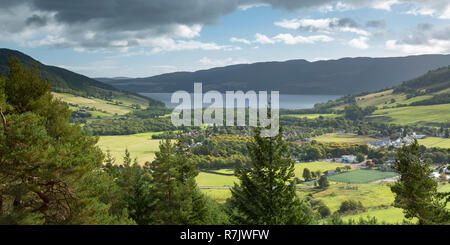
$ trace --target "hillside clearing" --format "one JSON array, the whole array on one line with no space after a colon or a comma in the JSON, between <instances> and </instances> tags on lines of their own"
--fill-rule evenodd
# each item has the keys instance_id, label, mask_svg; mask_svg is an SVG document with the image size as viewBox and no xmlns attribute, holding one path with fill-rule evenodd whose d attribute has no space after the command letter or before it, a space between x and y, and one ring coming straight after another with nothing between
<instances>
[{"instance_id":1,"label":"hillside clearing","mask_svg":"<svg viewBox=\"0 0 450 245\"><path fill-rule=\"evenodd\" d=\"M350 133L333 133L331 134L327 134L319 136L312 138L314 140L325 143L367 143L376 140L375 138L367 136L361 136L356 134Z\"/></svg>"},{"instance_id":2,"label":"hillside clearing","mask_svg":"<svg viewBox=\"0 0 450 245\"><path fill-rule=\"evenodd\" d=\"M449 138L431 137L426 137L426 138L418 140L419 144L423 145L427 147L433 147L446 148L450 148L450 140Z\"/></svg>"},{"instance_id":3,"label":"hillside clearing","mask_svg":"<svg viewBox=\"0 0 450 245\"><path fill-rule=\"evenodd\" d=\"M450 121L450 104L438 104L440 105L418 106L402 107L385 109L377 110L370 116L368 118L373 120L380 121L386 121L397 124L404 125L420 125L438 123L444 123Z\"/></svg>"},{"instance_id":4,"label":"hillside clearing","mask_svg":"<svg viewBox=\"0 0 450 245\"><path fill-rule=\"evenodd\" d=\"M100 136L100 141L99 139L98 145L105 153L109 149L112 155L116 160L116 164L122 164L124 155L125 149L128 149L133 159L137 157L140 164L143 164L147 161L152 162L155 156L155 152L159 151L159 139L151 139L152 135L156 134L160 134L162 132L152 132L148 133L136 134L131 135L109 136Z\"/></svg>"}]
</instances>

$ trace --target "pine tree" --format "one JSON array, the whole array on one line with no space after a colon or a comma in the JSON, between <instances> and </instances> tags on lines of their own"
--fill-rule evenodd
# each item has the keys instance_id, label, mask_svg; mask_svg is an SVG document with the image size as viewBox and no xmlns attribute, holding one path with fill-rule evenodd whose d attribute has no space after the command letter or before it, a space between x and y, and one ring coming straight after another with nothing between
<instances>
[{"instance_id":1,"label":"pine tree","mask_svg":"<svg viewBox=\"0 0 450 245\"><path fill-rule=\"evenodd\" d=\"M287 156L288 151L287 146L282 137L282 128L277 136L265 138L261 136L261 128L255 128L253 140L249 143L248 148L250 159L250 167L241 167L236 170L236 175L240 181L240 185L236 184L231 190L232 194L230 201L232 219L234 223L256 225L273 225L296 224L310 224L313 220L313 216L309 207L298 199L296 195L296 187L294 181L294 161Z\"/></svg>"},{"instance_id":2,"label":"pine tree","mask_svg":"<svg viewBox=\"0 0 450 245\"><path fill-rule=\"evenodd\" d=\"M183 138L179 136L177 143L173 144L168 138L160 143L160 152L156 153L155 165L153 169L153 180L152 192L155 198L154 212L152 215L152 223L155 224L204 224L207 219L207 211L205 197L199 192L194 178L199 174L191 160L188 148Z\"/></svg>"},{"instance_id":3,"label":"pine tree","mask_svg":"<svg viewBox=\"0 0 450 245\"><path fill-rule=\"evenodd\" d=\"M69 124L69 119L71 112L67 106L54 99L49 89L51 83L40 81L38 69L25 70L16 57L9 61L9 70L7 78L0 79L0 97L1 117L2 121L0 135L0 198L7 208L3 208L0 217L3 223L14 224L71 224L79 222L88 213L83 211L89 209L96 223L101 223L101 219L112 221L116 219L107 212L108 204L99 202L95 197L89 197L90 202L82 198L81 187L87 184L82 177L102 165L103 153L96 145L99 138L85 136L78 125Z\"/></svg>"},{"instance_id":4,"label":"pine tree","mask_svg":"<svg viewBox=\"0 0 450 245\"><path fill-rule=\"evenodd\" d=\"M450 224L450 212L446 209L446 205L450 198L450 193L437 193L437 182L430 176L432 171L430 164L421 160L420 148L416 139L415 142L409 146L403 146L397 153L397 157L396 162L393 168L400 174L400 179L390 188L396 195L395 206L403 209L406 218L412 218L416 217L419 221L419 224Z\"/></svg>"}]
</instances>

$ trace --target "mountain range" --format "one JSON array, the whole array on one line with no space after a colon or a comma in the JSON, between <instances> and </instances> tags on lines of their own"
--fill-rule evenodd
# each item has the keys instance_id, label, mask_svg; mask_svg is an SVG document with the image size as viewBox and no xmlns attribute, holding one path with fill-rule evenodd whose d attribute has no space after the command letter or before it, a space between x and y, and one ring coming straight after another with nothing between
<instances>
[{"instance_id":1,"label":"mountain range","mask_svg":"<svg viewBox=\"0 0 450 245\"><path fill-rule=\"evenodd\" d=\"M204 91L215 90L222 92L229 90L277 90L285 94L319 94L342 95L363 92L370 92L397 85L423 74L430 70L450 65L450 55L418 55L418 56L375 58L360 57L356 58L344 58L336 60L330 60L311 62L304 60L292 60L281 62L263 62L251 64L243 64L220 67L192 72L177 72L142 78L130 78L122 79L98 78L98 80L104 82L122 90L151 93L172 92L179 90L193 91L193 82L202 82Z\"/></svg>"}]
</instances>

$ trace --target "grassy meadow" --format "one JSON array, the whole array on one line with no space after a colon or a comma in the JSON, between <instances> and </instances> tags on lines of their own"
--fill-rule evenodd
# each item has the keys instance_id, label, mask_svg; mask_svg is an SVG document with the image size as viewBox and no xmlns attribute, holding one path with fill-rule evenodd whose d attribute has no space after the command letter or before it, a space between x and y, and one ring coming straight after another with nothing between
<instances>
[{"instance_id":1,"label":"grassy meadow","mask_svg":"<svg viewBox=\"0 0 450 245\"><path fill-rule=\"evenodd\" d=\"M109 149L112 155L116 160L116 164L122 164L124 155L125 149L128 149L133 159L137 156L139 163L144 163L147 161L153 161L155 157L155 152L159 151L159 139L152 139L152 135L156 134L160 134L162 132L148 132L150 133L145 133L129 135L111 136L100 136L100 139L97 145L105 152Z\"/></svg>"},{"instance_id":2,"label":"grassy meadow","mask_svg":"<svg viewBox=\"0 0 450 245\"><path fill-rule=\"evenodd\" d=\"M377 110L368 118L375 120L386 121L397 124L406 125L425 125L433 123L444 123L450 121L450 104L438 104L440 105L418 106L402 107L385 109Z\"/></svg>"},{"instance_id":3,"label":"grassy meadow","mask_svg":"<svg viewBox=\"0 0 450 245\"><path fill-rule=\"evenodd\" d=\"M450 139L446 138L434 137L426 137L426 138L418 140L419 144L423 145L427 147L433 147L446 148L450 148Z\"/></svg>"},{"instance_id":4,"label":"grassy meadow","mask_svg":"<svg viewBox=\"0 0 450 245\"><path fill-rule=\"evenodd\" d=\"M140 104L142 108L147 107L148 103L143 99L136 97L121 96L114 99L114 100L123 103L118 105L112 102L96 98L87 98L70 94L64 93L57 93L53 92L52 94L56 97L67 103L74 104L81 106L95 108L102 111L91 111L94 117L100 116L100 117L116 115L123 115L132 111L134 109L130 106L133 104ZM73 106L71 109L75 109Z\"/></svg>"},{"instance_id":5,"label":"grassy meadow","mask_svg":"<svg viewBox=\"0 0 450 245\"><path fill-rule=\"evenodd\" d=\"M356 134L350 133L330 133L332 134L327 134L312 138L314 140L325 143L334 143L332 142L339 143L367 143L376 140L375 138L367 136L360 136Z\"/></svg>"},{"instance_id":6,"label":"grassy meadow","mask_svg":"<svg viewBox=\"0 0 450 245\"><path fill-rule=\"evenodd\" d=\"M393 172L384 172L377 170L373 170L360 169L356 170L342 173L328 177L330 181L340 182L354 184L360 184L373 182L379 180L390 178L397 176L397 173Z\"/></svg>"},{"instance_id":7,"label":"grassy meadow","mask_svg":"<svg viewBox=\"0 0 450 245\"><path fill-rule=\"evenodd\" d=\"M318 171L318 170L322 172L329 170L334 170L338 167L342 167L346 165L341 163L336 163L324 161L316 161L314 162L300 163L296 163L294 173L295 171L295 176L301 179L303 179L302 175L303 173L304 168L307 168L312 171Z\"/></svg>"},{"instance_id":8,"label":"grassy meadow","mask_svg":"<svg viewBox=\"0 0 450 245\"><path fill-rule=\"evenodd\" d=\"M339 116L336 114L290 114L288 115L282 115L285 117L291 117L300 118L315 119L321 117L319 116L326 117L334 117L332 118Z\"/></svg>"},{"instance_id":9,"label":"grassy meadow","mask_svg":"<svg viewBox=\"0 0 450 245\"><path fill-rule=\"evenodd\" d=\"M217 171L217 173L207 172L205 172L201 171L197 177L196 176L197 185L200 186L233 186L236 181L237 184L238 180L234 175L234 170L230 169L224 169Z\"/></svg>"}]
</instances>

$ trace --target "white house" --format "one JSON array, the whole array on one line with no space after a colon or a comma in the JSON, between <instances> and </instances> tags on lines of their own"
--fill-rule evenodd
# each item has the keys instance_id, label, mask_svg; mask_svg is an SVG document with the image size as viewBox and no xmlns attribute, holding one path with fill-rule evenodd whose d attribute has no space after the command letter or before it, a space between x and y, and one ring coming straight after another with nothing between
<instances>
[{"instance_id":1,"label":"white house","mask_svg":"<svg viewBox=\"0 0 450 245\"><path fill-rule=\"evenodd\" d=\"M352 155L344 155L340 158L342 158L342 162L349 163L357 162L356 161L356 156Z\"/></svg>"}]
</instances>

